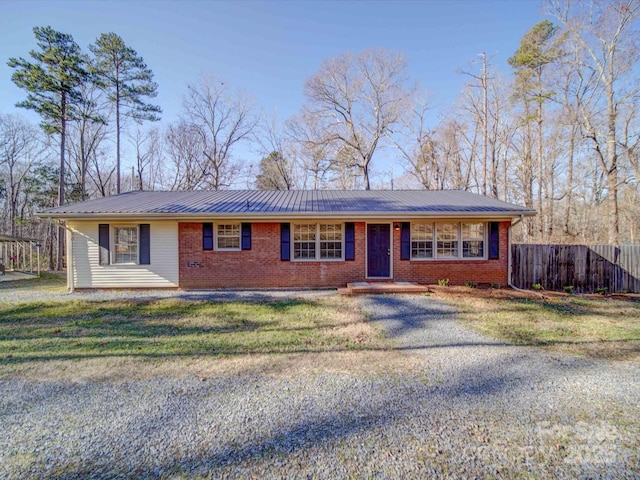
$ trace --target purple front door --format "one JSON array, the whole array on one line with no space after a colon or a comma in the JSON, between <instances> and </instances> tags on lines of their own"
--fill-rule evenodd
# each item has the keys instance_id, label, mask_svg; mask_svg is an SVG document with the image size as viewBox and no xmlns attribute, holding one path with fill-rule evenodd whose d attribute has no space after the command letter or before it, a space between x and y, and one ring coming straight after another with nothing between
<instances>
[{"instance_id":1,"label":"purple front door","mask_svg":"<svg viewBox=\"0 0 640 480\"><path fill-rule=\"evenodd\" d=\"M390 277L390 224L369 224L367 227L367 277Z\"/></svg>"}]
</instances>

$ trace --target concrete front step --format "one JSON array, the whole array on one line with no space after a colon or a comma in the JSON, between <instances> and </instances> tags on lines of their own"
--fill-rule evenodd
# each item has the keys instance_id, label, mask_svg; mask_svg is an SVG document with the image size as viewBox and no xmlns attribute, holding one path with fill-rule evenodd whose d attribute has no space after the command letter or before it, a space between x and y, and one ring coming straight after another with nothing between
<instances>
[{"instance_id":1,"label":"concrete front step","mask_svg":"<svg viewBox=\"0 0 640 480\"><path fill-rule=\"evenodd\" d=\"M426 286L417 284L412 282L396 282L391 281L387 282L358 282L348 283L346 288L339 288L338 293L345 295L370 294L388 294L423 293L428 292L428 288Z\"/></svg>"}]
</instances>

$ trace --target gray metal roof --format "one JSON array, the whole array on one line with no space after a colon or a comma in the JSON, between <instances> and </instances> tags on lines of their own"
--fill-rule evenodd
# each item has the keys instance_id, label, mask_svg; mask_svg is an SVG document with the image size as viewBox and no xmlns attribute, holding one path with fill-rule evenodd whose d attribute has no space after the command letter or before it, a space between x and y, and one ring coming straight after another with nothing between
<instances>
[{"instance_id":1,"label":"gray metal roof","mask_svg":"<svg viewBox=\"0 0 640 480\"><path fill-rule=\"evenodd\" d=\"M450 217L477 216L492 217L535 215L535 211L510 203L464 191L453 190L431 191L422 190L400 191L371 190L367 191L303 190L279 191L244 190L220 190L216 191L136 191L53 208L39 213L40 217L62 218L137 217L176 218L203 217L210 216L244 218L299 218L305 216L318 216L350 218L370 218L403 215L409 217L421 216Z\"/></svg>"}]
</instances>

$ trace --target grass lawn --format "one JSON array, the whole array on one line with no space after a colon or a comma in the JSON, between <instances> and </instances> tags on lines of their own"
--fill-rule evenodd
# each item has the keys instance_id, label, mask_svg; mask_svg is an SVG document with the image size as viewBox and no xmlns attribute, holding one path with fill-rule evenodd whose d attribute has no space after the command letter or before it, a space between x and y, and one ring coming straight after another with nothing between
<instances>
[{"instance_id":1,"label":"grass lawn","mask_svg":"<svg viewBox=\"0 0 640 480\"><path fill-rule=\"evenodd\" d=\"M42 272L40 276L24 280L20 280L0 281L0 302L2 298L2 290L35 290L46 293L64 293L67 291L66 284L66 273L56 273Z\"/></svg>"},{"instance_id":2,"label":"grass lawn","mask_svg":"<svg viewBox=\"0 0 640 480\"><path fill-rule=\"evenodd\" d=\"M613 360L640 360L640 302L637 298L619 299L594 295L582 296L550 293L544 296L528 295L511 290L485 290L462 287L434 287L433 296L449 302L457 308L463 321L473 329L514 344L540 346L550 350L561 351L595 358Z\"/></svg>"},{"instance_id":3,"label":"grass lawn","mask_svg":"<svg viewBox=\"0 0 640 480\"><path fill-rule=\"evenodd\" d=\"M312 299L287 299L271 302L184 300L175 298L97 301L68 298L44 301L0 301L0 378L17 375L44 379L112 377L121 373L128 376L188 372L203 376L215 372L253 368L264 372L324 368L350 369L351 364L385 369L394 368L393 354L385 349L385 341L380 333L372 328L351 298L332 296ZM54 279L43 279L41 283L14 282L13 288L25 288L56 292L61 282Z\"/></svg>"},{"instance_id":4,"label":"grass lawn","mask_svg":"<svg viewBox=\"0 0 640 480\"><path fill-rule=\"evenodd\" d=\"M267 302L186 300L174 298L103 301L92 301L71 297L37 302L20 300L2 301L2 289L25 289L51 293L64 293L64 278L43 275L43 279L0 283L0 379L17 375L37 379L89 379L174 374L216 375L241 371L270 372L281 375L317 371L397 371L414 367L412 360L391 350L380 332L373 329L352 298L335 296L310 299L292 299ZM549 295L543 298L510 290L485 290L462 287L434 287L431 295L454 305L465 323L473 329L517 345L529 345L602 359L640 361L640 302L595 296Z\"/></svg>"}]
</instances>

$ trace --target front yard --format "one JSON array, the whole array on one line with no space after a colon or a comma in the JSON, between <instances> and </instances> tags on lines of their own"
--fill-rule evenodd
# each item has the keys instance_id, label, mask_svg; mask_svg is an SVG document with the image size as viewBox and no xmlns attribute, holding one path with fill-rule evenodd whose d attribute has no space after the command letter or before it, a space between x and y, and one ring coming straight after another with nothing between
<instances>
[{"instance_id":1,"label":"front yard","mask_svg":"<svg viewBox=\"0 0 640 480\"><path fill-rule=\"evenodd\" d=\"M377 331L372 328L354 298L331 296L312 298L284 298L271 301L208 301L204 297L182 298L146 298L135 293L116 300L89 300L80 295L65 297L63 278L45 275L41 280L5 283L0 286L0 378L15 375L27 375L32 378L77 376L116 375L123 370L138 375L192 370L201 375L249 364L258 368L289 370L303 362L309 368L338 368L403 369L412 364L406 358L393 354L391 344ZM640 358L640 300L555 294L543 296L508 290L484 290L465 287L432 287L429 296L453 305L464 324L480 332L516 345L528 345L598 359L636 361ZM10 290L28 292L24 300L4 301L2 293ZM43 301L30 298L43 293Z\"/></svg>"},{"instance_id":2,"label":"front yard","mask_svg":"<svg viewBox=\"0 0 640 480\"><path fill-rule=\"evenodd\" d=\"M382 335L371 327L353 299L331 296L311 299L293 298L269 301L224 301L199 298L137 298L133 292L128 300L86 300L81 297L36 301L0 301L0 378L16 375L26 375L32 378L62 379L72 375L83 377L105 376L128 372L134 375L149 375L181 371L205 376L240 364L253 365L257 369L290 369L293 361L332 368L344 366L344 358L355 352L361 352L368 363L387 370L390 353L385 351Z\"/></svg>"},{"instance_id":3,"label":"front yard","mask_svg":"<svg viewBox=\"0 0 640 480\"><path fill-rule=\"evenodd\" d=\"M569 295L552 292L542 294L518 292L510 289L486 290L463 287L432 287L432 295L455 306L466 325L478 331L514 344L538 346L553 351L559 351L597 359L639 361L640 357L640 296Z\"/></svg>"},{"instance_id":4,"label":"front yard","mask_svg":"<svg viewBox=\"0 0 640 480\"><path fill-rule=\"evenodd\" d=\"M158 295L130 292L65 296L60 280L0 285L0 477L12 479L61 478L521 478L636 478L640 472L640 427L636 407L640 403L637 329L638 303L576 297L540 298L511 291L484 291L460 287L434 288L428 296L377 297L375 301L306 292L227 299L224 294L179 292ZM509 346L460 327L464 324L515 344ZM396 337L390 338L372 326L393 324ZM533 345L554 351L549 355L537 348ZM569 348L578 355L558 353ZM442 301L455 305L457 314Z\"/></svg>"}]
</instances>

